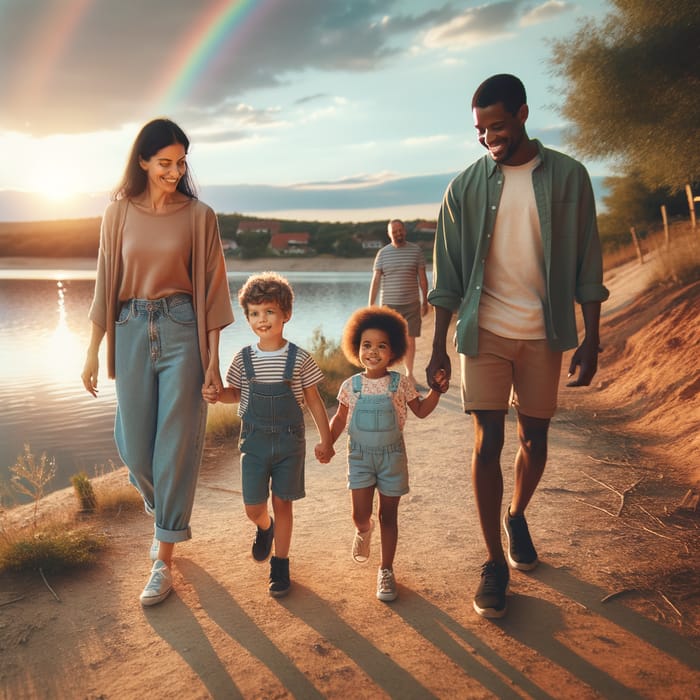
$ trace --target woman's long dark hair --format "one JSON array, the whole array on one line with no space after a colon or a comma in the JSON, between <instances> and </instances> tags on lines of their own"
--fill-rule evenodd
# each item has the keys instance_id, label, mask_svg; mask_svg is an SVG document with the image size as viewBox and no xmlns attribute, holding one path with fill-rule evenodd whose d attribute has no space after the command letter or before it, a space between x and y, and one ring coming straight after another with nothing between
<instances>
[{"instance_id":1,"label":"woman's long dark hair","mask_svg":"<svg viewBox=\"0 0 700 700\"><path fill-rule=\"evenodd\" d=\"M140 195L147 189L147 174L140 165L140 158L147 161L162 149L175 144L183 145L186 154L189 149L190 142L183 130L174 122L166 118L159 118L151 121L142 127L133 144L122 179L112 194L112 199L118 199ZM196 189L188 167L178 183L177 190L192 199L197 197Z\"/></svg>"}]
</instances>

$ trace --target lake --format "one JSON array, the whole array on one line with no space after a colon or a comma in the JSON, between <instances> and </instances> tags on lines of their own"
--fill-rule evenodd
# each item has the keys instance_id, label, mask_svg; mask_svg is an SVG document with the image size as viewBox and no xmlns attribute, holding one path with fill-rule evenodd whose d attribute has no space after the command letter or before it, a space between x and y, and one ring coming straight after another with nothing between
<instances>
[{"instance_id":1,"label":"lake","mask_svg":"<svg viewBox=\"0 0 700 700\"><path fill-rule=\"evenodd\" d=\"M94 287L94 273L82 270L0 270L0 301L2 312L2 333L0 337L0 484L7 484L11 475L8 468L14 464L25 443L29 444L36 459L44 452L58 463L56 477L46 488L47 492L69 486L72 474L84 471L90 476L109 468L110 460L121 465L113 440L113 426L116 403L114 385L101 371L105 366L104 343L100 355L99 397L95 399L84 390L80 378L90 333L87 315ZM352 311L366 304L372 266L369 259L367 272L338 272L324 271L284 273L294 287L295 299L293 316L287 325L286 337L307 349L315 329L319 329L330 340L339 341L345 321ZM233 355L242 345L251 343L255 339L237 303L237 291L248 276L248 272L228 274L236 322L221 333L221 368L224 375Z\"/></svg>"}]
</instances>

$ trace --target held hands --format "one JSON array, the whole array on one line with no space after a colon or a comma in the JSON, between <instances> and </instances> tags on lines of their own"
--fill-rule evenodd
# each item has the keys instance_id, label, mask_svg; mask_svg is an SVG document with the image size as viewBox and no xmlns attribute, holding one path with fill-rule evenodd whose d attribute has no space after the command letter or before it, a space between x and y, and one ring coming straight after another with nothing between
<instances>
[{"instance_id":1,"label":"held hands","mask_svg":"<svg viewBox=\"0 0 700 700\"><path fill-rule=\"evenodd\" d=\"M205 401L211 404L218 403L223 386L218 366L218 364L212 363L205 372L204 383L202 387L202 395Z\"/></svg>"},{"instance_id":2,"label":"held hands","mask_svg":"<svg viewBox=\"0 0 700 700\"><path fill-rule=\"evenodd\" d=\"M202 397L207 403L214 404L218 402L220 394L220 389L213 384L207 385L202 385Z\"/></svg>"},{"instance_id":3,"label":"held hands","mask_svg":"<svg viewBox=\"0 0 700 700\"><path fill-rule=\"evenodd\" d=\"M434 390L444 394L449 388L449 381L451 377L451 362L449 356L444 352L433 351L426 372L426 379L429 387Z\"/></svg>"},{"instance_id":4,"label":"held hands","mask_svg":"<svg viewBox=\"0 0 700 700\"><path fill-rule=\"evenodd\" d=\"M314 450L316 458L320 463L325 464L329 463L332 458L335 454L335 450L331 444L323 445L325 444L321 442L316 445Z\"/></svg>"},{"instance_id":5,"label":"held hands","mask_svg":"<svg viewBox=\"0 0 700 700\"><path fill-rule=\"evenodd\" d=\"M449 379L447 373L444 369L441 369L436 372L434 376L430 386L441 394L443 394L447 392L449 388Z\"/></svg>"}]
</instances>

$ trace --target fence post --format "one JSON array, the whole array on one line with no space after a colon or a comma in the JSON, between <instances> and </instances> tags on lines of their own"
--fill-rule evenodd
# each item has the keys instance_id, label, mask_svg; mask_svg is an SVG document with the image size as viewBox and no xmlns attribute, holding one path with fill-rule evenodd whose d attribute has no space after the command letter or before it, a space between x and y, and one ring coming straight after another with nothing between
<instances>
[{"instance_id":1,"label":"fence post","mask_svg":"<svg viewBox=\"0 0 700 700\"><path fill-rule=\"evenodd\" d=\"M691 229L695 230L696 228L695 201L693 195L692 189L690 184L686 184L685 188L687 196L690 215L691 225Z\"/></svg>"},{"instance_id":2,"label":"fence post","mask_svg":"<svg viewBox=\"0 0 700 700\"><path fill-rule=\"evenodd\" d=\"M642 264L644 263L644 259L643 254L639 240L637 235L635 226L631 226L630 231L636 250L639 263Z\"/></svg>"},{"instance_id":3,"label":"fence post","mask_svg":"<svg viewBox=\"0 0 700 700\"><path fill-rule=\"evenodd\" d=\"M667 249L670 247L670 237L669 230L667 213L666 206L662 204L660 208L663 222L665 242L665 245Z\"/></svg>"}]
</instances>

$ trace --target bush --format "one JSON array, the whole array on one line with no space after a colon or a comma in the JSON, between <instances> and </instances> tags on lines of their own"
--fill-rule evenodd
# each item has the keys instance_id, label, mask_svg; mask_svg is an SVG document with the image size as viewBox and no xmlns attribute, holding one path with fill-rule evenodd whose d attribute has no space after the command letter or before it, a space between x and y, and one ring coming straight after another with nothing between
<instances>
[{"instance_id":1,"label":"bush","mask_svg":"<svg viewBox=\"0 0 700 700\"><path fill-rule=\"evenodd\" d=\"M317 327L313 332L310 350L311 354L324 374L324 381L320 383L319 390L322 398L327 406L335 404L338 391L342 382L357 371L356 367L347 361L338 343L328 340Z\"/></svg>"},{"instance_id":2,"label":"bush","mask_svg":"<svg viewBox=\"0 0 700 700\"><path fill-rule=\"evenodd\" d=\"M19 571L41 570L51 574L73 568L91 565L95 562L97 552L106 545L106 536L98 534L87 528L67 529L66 523L57 523L48 525L37 531L11 534L0 528L0 571Z\"/></svg>"},{"instance_id":3,"label":"bush","mask_svg":"<svg viewBox=\"0 0 700 700\"><path fill-rule=\"evenodd\" d=\"M83 471L71 477L71 482L79 502L81 511L88 513L94 512L97 504L95 493L89 478Z\"/></svg>"}]
</instances>

